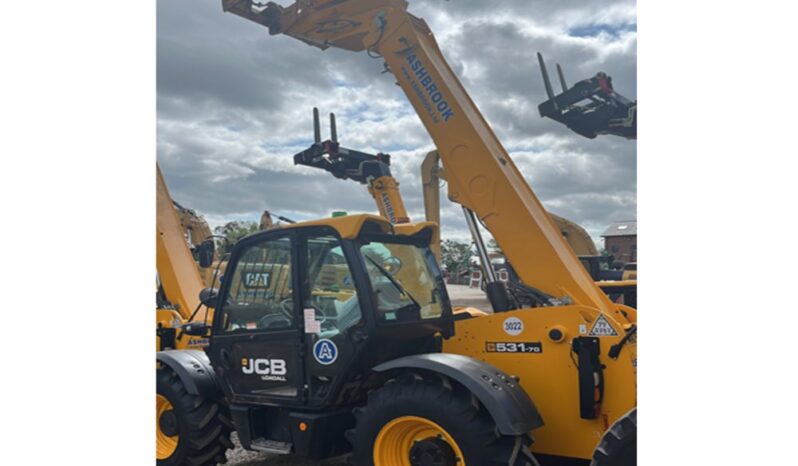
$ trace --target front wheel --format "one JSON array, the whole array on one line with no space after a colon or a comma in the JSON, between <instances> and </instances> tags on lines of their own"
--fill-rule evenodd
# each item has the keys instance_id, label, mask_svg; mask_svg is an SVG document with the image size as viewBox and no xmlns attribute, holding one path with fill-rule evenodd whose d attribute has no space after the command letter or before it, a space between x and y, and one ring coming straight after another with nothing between
<instances>
[{"instance_id":1,"label":"front wheel","mask_svg":"<svg viewBox=\"0 0 798 466\"><path fill-rule=\"evenodd\" d=\"M226 462L226 450L233 447L230 437L232 423L223 412L219 404L211 400L189 394L177 374L170 369L165 367L157 370L156 375L156 457L158 466L178 466L187 465L210 466Z\"/></svg>"},{"instance_id":2,"label":"front wheel","mask_svg":"<svg viewBox=\"0 0 798 466\"><path fill-rule=\"evenodd\" d=\"M353 445L353 461L359 466L538 466L528 449L529 439L528 435L510 436L499 434L495 423L486 411L465 388L452 384L448 379L432 374L405 374L371 393L366 407L354 411L358 422L349 437Z\"/></svg>"}]
</instances>

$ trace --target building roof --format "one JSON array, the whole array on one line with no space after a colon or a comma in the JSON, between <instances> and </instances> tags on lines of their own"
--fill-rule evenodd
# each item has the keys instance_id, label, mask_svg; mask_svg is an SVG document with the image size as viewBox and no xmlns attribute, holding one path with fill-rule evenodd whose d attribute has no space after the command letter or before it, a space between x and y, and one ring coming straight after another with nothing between
<instances>
[{"instance_id":1,"label":"building roof","mask_svg":"<svg viewBox=\"0 0 798 466\"><path fill-rule=\"evenodd\" d=\"M614 222L611 226L607 228L601 236L604 237L629 236L635 236L637 233L636 229L637 229L636 221L625 221L621 222Z\"/></svg>"}]
</instances>

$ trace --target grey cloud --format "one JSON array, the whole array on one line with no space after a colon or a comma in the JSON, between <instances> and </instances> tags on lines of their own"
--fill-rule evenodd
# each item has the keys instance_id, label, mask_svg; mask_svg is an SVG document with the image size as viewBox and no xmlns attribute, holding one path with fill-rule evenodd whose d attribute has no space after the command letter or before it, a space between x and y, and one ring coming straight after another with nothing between
<instances>
[{"instance_id":1,"label":"grey cloud","mask_svg":"<svg viewBox=\"0 0 798 466\"><path fill-rule=\"evenodd\" d=\"M410 2L410 11L417 15L425 18L435 26L442 26L436 22L439 12L445 12L445 16L458 20L495 16L516 17L528 18L538 23L560 27L570 27L587 24L610 22L619 18L627 18L634 15L635 2L627 0L614 1L610 0L598 1L570 0L503 0L499 2L491 2L483 0L415 0Z\"/></svg>"},{"instance_id":2,"label":"grey cloud","mask_svg":"<svg viewBox=\"0 0 798 466\"><path fill-rule=\"evenodd\" d=\"M374 212L374 205L364 186L292 165L291 155L311 143L310 109L314 106L337 113L342 144L361 150L392 152L394 171L411 215L420 221L423 211L418 168L425 153L433 147L430 138L390 75L380 74L383 64L364 55L332 49L321 51L288 37L268 35L267 29L221 11L220 0L158 0L158 158L174 198L216 220L249 214L254 221L264 208L308 218L327 215L333 210ZM617 89L631 99L636 97L636 52L634 31L616 36L572 37L567 28L596 23L628 23L634 16L634 2L606 0L598 2L505 0L498 9L495 2L456 0L411 0L411 11L425 18L436 34L444 54L544 204L553 211L582 224L596 237L611 221L636 217L636 144L607 136L587 141L557 123L538 117L537 104L545 98L534 52L543 51L551 68L560 61L570 82L604 71L612 75ZM444 186L442 219L445 234L462 239L467 235L459 206L446 202Z\"/></svg>"}]
</instances>

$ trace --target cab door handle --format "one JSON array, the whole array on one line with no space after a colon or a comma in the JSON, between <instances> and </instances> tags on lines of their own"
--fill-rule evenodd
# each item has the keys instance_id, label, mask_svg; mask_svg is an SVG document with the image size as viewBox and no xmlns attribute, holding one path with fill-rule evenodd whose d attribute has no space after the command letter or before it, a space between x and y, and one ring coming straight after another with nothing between
<instances>
[{"instance_id":1,"label":"cab door handle","mask_svg":"<svg viewBox=\"0 0 798 466\"><path fill-rule=\"evenodd\" d=\"M224 368L229 369L232 367L232 362L230 354L226 349L222 348L219 352L221 363Z\"/></svg>"},{"instance_id":2,"label":"cab door handle","mask_svg":"<svg viewBox=\"0 0 798 466\"><path fill-rule=\"evenodd\" d=\"M364 341L368 339L368 333L360 329L356 329L352 331L351 337L354 342L357 343Z\"/></svg>"}]
</instances>

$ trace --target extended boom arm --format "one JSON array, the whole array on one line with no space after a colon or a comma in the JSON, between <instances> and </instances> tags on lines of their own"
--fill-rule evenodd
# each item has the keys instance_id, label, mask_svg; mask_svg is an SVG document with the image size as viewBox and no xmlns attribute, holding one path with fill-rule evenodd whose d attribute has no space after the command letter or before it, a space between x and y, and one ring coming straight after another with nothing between
<instances>
[{"instance_id":1,"label":"extended boom arm","mask_svg":"<svg viewBox=\"0 0 798 466\"><path fill-rule=\"evenodd\" d=\"M447 174L450 199L473 211L483 221L513 265L522 281L550 295L597 308L605 312L614 312L611 302L594 283L549 217L545 210L445 60L430 30L424 21L407 12L407 2L403 0L303 0L284 8L271 2L265 8L248 0L223 0L224 9L267 26L271 34L286 34L323 49L334 47L355 51L366 50L371 56L383 58L412 104L435 143Z\"/></svg>"}]
</instances>

